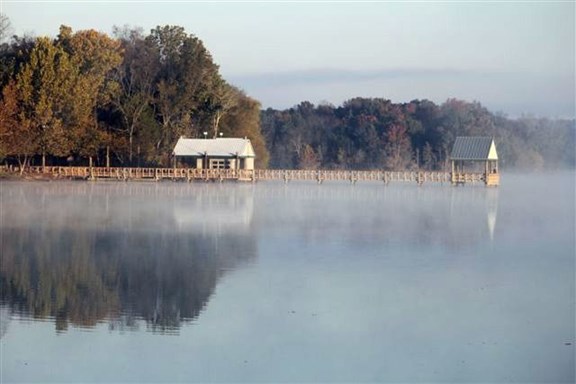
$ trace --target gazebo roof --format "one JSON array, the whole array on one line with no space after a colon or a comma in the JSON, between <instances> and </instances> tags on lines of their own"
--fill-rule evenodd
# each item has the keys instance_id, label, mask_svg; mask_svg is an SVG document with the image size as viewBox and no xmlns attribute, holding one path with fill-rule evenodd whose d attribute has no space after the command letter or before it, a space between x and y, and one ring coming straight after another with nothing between
<instances>
[{"instance_id":1,"label":"gazebo roof","mask_svg":"<svg viewBox=\"0 0 576 384\"><path fill-rule=\"evenodd\" d=\"M255 153L249 139L235 138L198 139L193 139L181 137L178 141L173 152L175 156L188 156L199 157L203 156L216 157L240 157L244 158L249 157L255 157Z\"/></svg>"},{"instance_id":2,"label":"gazebo roof","mask_svg":"<svg viewBox=\"0 0 576 384\"><path fill-rule=\"evenodd\" d=\"M492 137L457 137L456 139L450 156L451 160L481 161L492 160L498 160L495 143Z\"/></svg>"}]
</instances>

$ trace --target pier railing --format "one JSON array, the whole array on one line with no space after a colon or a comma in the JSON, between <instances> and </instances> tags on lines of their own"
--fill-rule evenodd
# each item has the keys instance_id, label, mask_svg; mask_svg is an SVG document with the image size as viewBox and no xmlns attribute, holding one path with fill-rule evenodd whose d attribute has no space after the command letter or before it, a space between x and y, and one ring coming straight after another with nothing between
<instances>
[{"instance_id":1,"label":"pier railing","mask_svg":"<svg viewBox=\"0 0 576 384\"><path fill-rule=\"evenodd\" d=\"M425 182L450 182L450 174L446 172L418 171L388 171L378 170L364 171L342 170L270 170L263 169L254 171L256 180L282 180L286 181L297 180L309 180L321 183L325 181L348 181L352 183L360 181L380 181L385 183L392 182L415 182L421 184Z\"/></svg>"},{"instance_id":2,"label":"pier railing","mask_svg":"<svg viewBox=\"0 0 576 384\"><path fill-rule=\"evenodd\" d=\"M63 178L98 179L127 180L160 180L164 179L193 181L191 180L236 180L249 181L254 179L254 170L232 169L203 169L181 168L162 168L122 167L88 167L32 166L26 168L25 172L30 174L47 175ZM14 168L16 172L19 169Z\"/></svg>"},{"instance_id":3,"label":"pier railing","mask_svg":"<svg viewBox=\"0 0 576 384\"><path fill-rule=\"evenodd\" d=\"M399 182L428 183L450 183L454 184L481 183L488 185L498 185L500 178L500 174L468 173L455 173L436 171L392 171L376 170L364 171L342 170L306 170L284 169L205 169L183 168L139 168L117 167L76 167L32 166L25 169L26 174L47 175L54 178L97 180L158 180L211 181L217 181L236 180L240 181L281 180L285 182L302 180L313 181L320 183L327 181L346 181L353 183L360 181ZM20 172L18 167L4 169L4 171Z\"/></svg>"},{"instance_id":4,"label":"pier railing","mask_svg":"<svg viewBox=\"0 0 576 384\"><path fill-rule=\"evenodd\" d=\"M373 170L362 171L348 170L287 170L265 169L248 170L244 169L204 169L182 168L141 168L119 167L86 167L32 166L25 169L26 173L30 174L47 175L57 178L62 178L96 180L155 180L212 181L236 180L241 181L280 180L285 182L302 180L313 181L320 183L327 181L347 181L351 183L362 181L377 181L385 183L394 182L435 183L450 183L454 184L475 183L486 183L486 176L482 173L454 173L435 171L395 171ZM19 171L16 167L12 171Z\"/></svg>"}]
</instances>

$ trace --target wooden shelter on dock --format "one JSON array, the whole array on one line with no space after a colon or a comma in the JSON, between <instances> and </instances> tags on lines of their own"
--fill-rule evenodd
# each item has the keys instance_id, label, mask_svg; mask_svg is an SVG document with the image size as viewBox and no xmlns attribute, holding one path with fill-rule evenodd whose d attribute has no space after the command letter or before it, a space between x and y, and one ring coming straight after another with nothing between
<instances>
[{"instance_id":1,"label":"wooden shelter on dock","mask_svg":"<svg viewBox=\"0 0 576 384\"><path fill-rule=\"evenodd\" d=\"M482 180L488 186L499 186L498 157L494 140L492 137L457 137L454 144L450 158L451 164L451 178L452 184L461 184L470 181Z\"/></svg>"},{"instance_id":2,"label":"wooden shelter on dock","mask_svg":"<svg viewBox=\"0 0 576 384\"><path fill-rule=\"evenodd\" d=\"M252 145L249 139L245 138L226 138L204 139L196 139L181 137L178 141L173 151L175 166L179 165L190 168L203 169L215 169L254 170L254 165L255 153Z\"/></svg>"}]
</instances>

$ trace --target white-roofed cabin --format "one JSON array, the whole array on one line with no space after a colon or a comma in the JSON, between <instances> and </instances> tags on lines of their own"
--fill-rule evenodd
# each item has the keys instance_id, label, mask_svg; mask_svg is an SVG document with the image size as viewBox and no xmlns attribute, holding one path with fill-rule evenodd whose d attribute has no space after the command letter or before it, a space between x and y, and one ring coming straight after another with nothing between
<instances>
[{"instance_id":1,"label":"white-roofed cabin","mask_svg":"<svg viewBox=\"0 0 576 384\"><path fill-rule=\"evenodd\" d=\"M195 139L181 137L178 141L173 151L176 164L198 169L217 169L254 170L254 165L255 153L253 148L249 139L235 138Z\"/></svg>"}]
</instances>

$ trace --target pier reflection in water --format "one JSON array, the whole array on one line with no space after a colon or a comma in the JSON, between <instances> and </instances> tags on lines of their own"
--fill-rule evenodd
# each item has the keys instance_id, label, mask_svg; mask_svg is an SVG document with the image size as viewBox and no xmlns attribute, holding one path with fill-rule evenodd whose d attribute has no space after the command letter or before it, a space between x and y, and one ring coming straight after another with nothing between
<instances>
[{"instance_id":1,"label":"pier reflection in water","mask_svg":"<svg viewBox=\"0 0 576 384\"><path fill-rule=\"evenodd\" d=\"M70 326L92 327L100 322L107 322L112 329L138 329L143 321L148 330L166 332L176 331L182 323L191 321L202 311L223 274L238 267L256 257L256 242L250 231L253 207L251 187L234 188L201 185L191 189L187 185L132 184L118 183L110 184L66 183L49 185L32 183L3 186L2 217L2 262L0 272L2 304L24 317L52 319L58 331L64 331Z\"/></svg>"},{"instance_id":2,"label":"pier reflection in water","mask_svg":"<svg viewBox=\"0 0 576 384\"><path fill-rule=\"evenodd\" d=\"M279 201L290 201L290 204L276 204L273 209L259 209L257 227L265 230L271 226L279 226L286 231L292 230L299 234L302 238L323 243L333 238L364 247L368 242L375 246L406 245L425 251L435 247L444 247L452 250L481 247L493 241L498 218L499 189L493 188L457 187L433 185L416 186L406 185L386 186L368 183L363 183L353 186L337 183L327 183L318 187L305 182L293 182L287 185L271 184L271 188L257 188L256 199L264 207ZM266 225L259 224L266 220Z\"/></svg>"}]
</instances>

